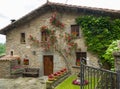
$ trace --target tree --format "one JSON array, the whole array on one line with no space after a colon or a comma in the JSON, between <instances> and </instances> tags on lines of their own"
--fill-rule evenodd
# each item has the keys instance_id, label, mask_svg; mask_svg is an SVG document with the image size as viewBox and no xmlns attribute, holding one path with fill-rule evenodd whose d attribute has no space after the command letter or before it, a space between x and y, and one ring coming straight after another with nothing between
<instances>
[{"instance_id":1,"label":"tree","mask_svg":"<svg viewBox=\"0 0 120 89\"><path fill-rule=\"evenodd\" d=\"M0 43L0 55L6 54L5 53L5 44Z\"/></svg>"}]
</instances>

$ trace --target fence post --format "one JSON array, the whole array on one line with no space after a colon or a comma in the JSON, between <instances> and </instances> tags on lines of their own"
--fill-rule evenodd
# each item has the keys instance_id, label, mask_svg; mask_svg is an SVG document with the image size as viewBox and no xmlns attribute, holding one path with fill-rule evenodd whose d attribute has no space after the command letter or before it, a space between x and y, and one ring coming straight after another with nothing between
<instances>
[{"instance_id":1,"label":"fence post","mask_svg":"<svg viewBox=\"0 0 120 89\"><path fill-rule=\"evenodd\" d=\"M84 89L84 69L83 60L81 60L80 63L80 87L81 85L80 89Z\"/></svg>"},{"instance_id":2,"label":"fence post","mask_svg":"<svg viewBox=\"0 0 120 89\"><path fill-rule=\"evenodd\" d=\"M113 55L115 59L115 69L117 73L117 88L115 89L119 89L120 87L120 52L114 52Z\"/></svg>"}]
</instances>

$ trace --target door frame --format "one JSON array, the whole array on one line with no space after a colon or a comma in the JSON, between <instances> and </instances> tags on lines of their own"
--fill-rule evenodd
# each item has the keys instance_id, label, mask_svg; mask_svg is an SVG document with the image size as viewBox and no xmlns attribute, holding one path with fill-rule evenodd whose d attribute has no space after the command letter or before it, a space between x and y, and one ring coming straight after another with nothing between
<instances>
[{"instance_id":1,"label":"door frame","mask_svg":"<svg viewBox=\"0 0 120 89\"><path fill-rule=\"evenodd\" d=\"M52 55L43 55L43 74L46 75L45 72L46 71L45 68L45 61L44 57L52 57L52 72L53 74L54 64L54 56ZM50 72L50 74L51 74L51 73Z\"/></svg>"}]
</instances>

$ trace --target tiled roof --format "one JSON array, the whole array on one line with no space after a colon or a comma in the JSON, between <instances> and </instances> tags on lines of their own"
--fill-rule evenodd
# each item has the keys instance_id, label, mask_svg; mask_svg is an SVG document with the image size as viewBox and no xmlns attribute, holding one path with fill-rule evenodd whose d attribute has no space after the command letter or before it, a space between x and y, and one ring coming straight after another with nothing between
<instances>
[{"instance_id":1,"label":"tiled roof","mask_svg":"<svg viewBox=\"0 0 120 89\"><path fill-rule=\"evenodd\" d=\"M2 57L1 56L0 61L10 61L19 59L21 58L17 55L12 55L14 56L8 55Z\"/></svg>"},{"instance_id":2,"label":"tiled roof","mask_svg":"<svg viewBox=\"0 0 120 89\"><path fill-rule=\"evenodd\" d=\"M5 34L5 36L7 31L15 28L35 18L38 16L42 15L42 14L47 12L45 11L52 11L67 12L82 13L94 15L101 16L109 16L113 18L120 18L120 10L114 10L102 8L97 8L82 6L70 5L66 4L56 3L49 2L45 4L29 13L21 18L15 21L7 26L0 30L0 34Z\"/></svg>"}]
</instances>

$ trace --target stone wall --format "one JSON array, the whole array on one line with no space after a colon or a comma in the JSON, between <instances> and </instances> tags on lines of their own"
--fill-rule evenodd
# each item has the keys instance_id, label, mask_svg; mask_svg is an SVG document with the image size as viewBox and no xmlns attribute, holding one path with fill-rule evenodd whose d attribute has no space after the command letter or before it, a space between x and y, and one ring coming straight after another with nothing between
<instances>
[{"instance_id":1,"label":"stone wall","mask_svg":"<svg viewBox=\"0 0 120 89\"><path fill-rule=\"evenodd\" d=\"M0 78L6 78L10 77L10 61L6 60L2 60L1 62L0 60Z\"/></svg>"},{"instance_id":2,"label":"stone wall","mask_svg":"<svg viewBox=\"0 0 120 89\"><path fill-rule=\"evenodd\" d=\"M7 55L0 58L0 78L10 78L11 76L11 69L15 67L16 66L18 66L18 60L16 59L19 59L19 56L13 56Z\"/></svg>"},{"instance_id":3,"label":"stone wall","mask_svg":"<svg viewBox=\"0 0 120 89\"><path fill-rule=\"evenodd\" d=\"M37 17L31 21L28 22L14 29L7 32L6 35L6 51L7 53L5 54L10 54L10 51L13 51L14 53L14 55L20 55L20 56L22 60L22 64L23 62L23 58L24 60L25 55L27 55L29 59L29 67L39 67L41 71L42 74L43 72L43 55L47 55L46 53L41 50L41 49L36 46L32 46L34 45L29 41L29 36L32 35L32 36L37 38L37 39L41 40L41 38L40 27L45 25L47 26L51 26L49 22L49 20L51 16L54 13L50 12L46 12L46 13L38 17ZM69 33L71 32L70 29L71 29L71 25L77 24L75 22L75 18L76 18L81 15L83 14L67 13L59 13L61 17L61 21L65 24L65 31ZM55 57L54 60L55 65L54 66L54 72L63 68L64 67L66 67L64 63L64 61L61 61L62 57L59 57L59 55L55 53L51 54ZM78 49L81 49L82 52L87 52L87 47L84 42L84 38L81 30L80 33L81 34L80 38L75 40L79 45L78 44ZM97 64L97 60L98 60L96 56L94 56L90 53L86 56L88 56L89 62L91 62L95 65L99 65ZM26 42L25 44L21 44L20 41L20 34L24 32L26 35ZM71 58L73 59L72 64L75 65L75 60L76 62L75 58Z\"/></svg>"},{"instance_id":4,"label":"stone wall","mask_svg":"<svg viewBox=\"0 0 120 89\"><path fill-rule=\"evenodd\" d=\"M70 72L74 75L78 75L80 72L80 66L72 66L72 72Z\"/></svg>"},{"instance_id":5,"label":"stone wall","mask_svg":"<svg viewBox=\"0 0 120 89\"><path fill-rule=\"evenodd\" d=\"M113 55L115 59L115 70L117 73L117 83L116 81L118 89L120 89L120 51L116 52L114 52Z\"/></svg>"}]
</instances>

